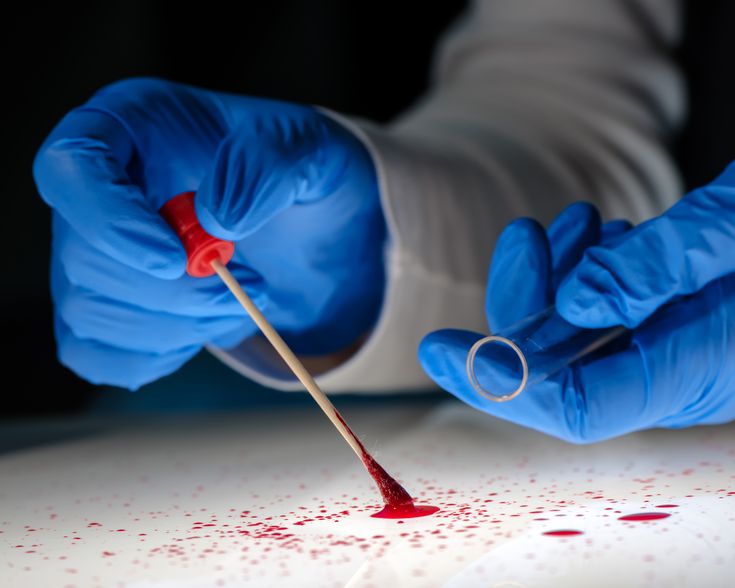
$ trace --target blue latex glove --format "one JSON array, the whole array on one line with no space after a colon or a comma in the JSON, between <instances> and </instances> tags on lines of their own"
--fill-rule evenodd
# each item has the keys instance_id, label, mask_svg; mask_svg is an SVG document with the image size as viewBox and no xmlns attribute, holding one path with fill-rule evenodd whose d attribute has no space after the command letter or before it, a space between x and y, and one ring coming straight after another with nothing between
<instances>
[{"instance_id":1,"label":"blue latex glove","mask_svg":"<svg viewBox=\"0 0 735 588\"><path fill-rule=\"evenodd\" d=\"M735 419L735 252L735 168L731 167L711 185L690 194L664 214L631 230L620 220L600 226L599 216L589 204L575 204L566 209L547 231L530 219L521 219L508 226L498 241L490 273L486 308L490 330L497 331L556 302L558 311L573 324L590 328L624 324L636 329L630 334L526 391L510 402L498 404L477 395L466 377L465 362L470 347L482 335L453 329L431 333L422 343L419 354L424 369L440 385L477 409L572 442L594 442L640 429L722 423ZM669 305L650 316L669 301Z\"/></svg>"},{"instance_id":2,"label":"blue latex glove","mask_svg":"<svg viewBox=\"0 0 735 588\"><path fill-rule=\"evenodd\" d=\"M55 327L60 361L89 381L136 388L175 370L208 343L229 348L255 332L255 327L217 277L198 279L185 275L185 254L180 241L157 212L166 201L181 192L196 190L196 212L205 230L218 237L237 242L230 270L298 353L322 354L349 347L370 329L379 310L384 282L383 270L384 224L373 161L360 141L334 120L310 107L208 91L155 79L133 79L117 82L99 91L85 105L70 112L51 133L36 157L33 174L43 199L53 208L52 294L55 305Z\"/></svg>"}]
</instances>

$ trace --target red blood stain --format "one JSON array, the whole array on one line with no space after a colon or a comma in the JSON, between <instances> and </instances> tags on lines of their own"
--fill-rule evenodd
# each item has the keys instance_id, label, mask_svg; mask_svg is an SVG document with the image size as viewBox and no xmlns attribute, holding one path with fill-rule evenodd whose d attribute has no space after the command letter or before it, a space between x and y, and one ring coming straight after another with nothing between
<instances>
[{"instance_id":1,"label":"red blood stain","mask_svg":"<svg viewBox=\"0 0 735 588\"><path fill-rule=\"evenodd\" d=\"M660 505L656 505L656 508L676 508L680 506L676 504L662 504Z\"/></svg>"},{"instance_id":2,"label":"red blood stain","mask_svg":"<svg viewBox=\"0 0 735 588\"><path fill-rule=\"evenodd\" d=\"M378 518L413 518L427 516L435 513L440 509L430 506L415 506L413 499L407 491L391 476L384 469L370 454L359 439L338 413L336 415L360 448L362 460L368 472L376 484L385 504L385 509L370 516Z\"/></svg>"},{"instance_id":3,"label":"red blood stain","mask_svg":"<svg viewBox=\"0 0 735 588\"><path fill-rule=\"evenodd\" d=\"M409 505L398 508L387 505L381 510L371 516L375 518L397 519L423 517L433 514L439 511L438 507L426 505L414 505L412 501Z\"/></svg>"},{"instance_id":4,"label":"red blood stain","mask_svg":"<svg viewBox=\"0 0 735 588\"><path fill-rule=\"evenodd\" d=\"M557 530L544 532L543 535L548 536L558 537L562 537L582 535L584 531L567 529L563 529L561 530Z\"/></svg>"},{"instance_id":5,"label":"red blood stain","mask_svg":"<svg viewBox=\"0 0 735 588\"><path fill-rule=\"evenodd\" d=\"M658 520L670 517L670 513L663 513L652 512L648 513L638 513L619 517L619 520L626 521L640 522Z\"/></svg>"}]
</instances>

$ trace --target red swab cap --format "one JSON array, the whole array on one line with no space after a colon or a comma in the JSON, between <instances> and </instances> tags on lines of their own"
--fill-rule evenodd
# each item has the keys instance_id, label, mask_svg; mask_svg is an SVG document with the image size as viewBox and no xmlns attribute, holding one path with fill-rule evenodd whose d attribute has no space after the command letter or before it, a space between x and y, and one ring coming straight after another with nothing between
<instances>
[{"instance_id":1,"label":"red swab cap","mask_svg":"<svg viewBox=\"0 0 735 588\"><path fill-rule=\"evenodd\" d=\"M194 206L194 192L184 192L171 199L160 209L160 213L180 238L187 254L187 273L194 277L205 277L213 275L215 272L211 265L211 261L218 260L225 265L230 261L234 253L234 243L216 238L205 231L199 223Z\"/></svg>"}]
</instances>

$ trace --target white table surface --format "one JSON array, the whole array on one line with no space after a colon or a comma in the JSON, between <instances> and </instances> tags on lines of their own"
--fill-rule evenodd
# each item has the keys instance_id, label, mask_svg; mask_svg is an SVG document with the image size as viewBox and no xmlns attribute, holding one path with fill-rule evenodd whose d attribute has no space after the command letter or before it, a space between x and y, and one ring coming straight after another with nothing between
<instances>
[{"instance_id":1,"label":"white table surface","mask_svg":"<svg viewBox=\"0 0 735 588\"><path fill-rule=\"evenodd\" d=\"M316 408L156 419L82 427L76 437L72 424L65 429L67 439L0 454L0 587L71 587L350 586L548 587L553 586L735 586L735 426L705 427L679 431L650 431L591 446L573 446L503 423L454 402L404 407L379 402L344 409L346 419L383 464L421 501L442 507L437 516L399 521L370 518L380 507L378 495L358 461ZM623 522L618 517L641 512L666 512L670 517L650 522ZM583 531L580 535L562 538L543 534L560 528Z\"/></svg>"}]
</instances>

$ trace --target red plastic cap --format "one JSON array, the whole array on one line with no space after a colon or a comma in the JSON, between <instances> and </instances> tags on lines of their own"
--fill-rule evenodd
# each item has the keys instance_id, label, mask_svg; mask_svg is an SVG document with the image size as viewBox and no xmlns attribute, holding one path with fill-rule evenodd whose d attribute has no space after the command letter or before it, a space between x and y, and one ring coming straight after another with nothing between
<instances>
[{"instance_id":1,"label":"red plastic cap","mask_svg":"<svg viewBox=\"0 0 735 588\"><path fill-rule=\"evenodd\" d=\"M199 223L194 206L194 192L186 192L178 195L170 200L160 209L160 213L181 239L187 254L187 273L194 277L205 277L213 275L215 272L211 265L211 261L218 260L225 265L230 261L234 253L234 243L216 238L205 231Z\"/></svg>"}]
</instances>

